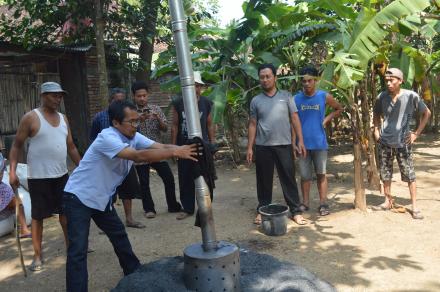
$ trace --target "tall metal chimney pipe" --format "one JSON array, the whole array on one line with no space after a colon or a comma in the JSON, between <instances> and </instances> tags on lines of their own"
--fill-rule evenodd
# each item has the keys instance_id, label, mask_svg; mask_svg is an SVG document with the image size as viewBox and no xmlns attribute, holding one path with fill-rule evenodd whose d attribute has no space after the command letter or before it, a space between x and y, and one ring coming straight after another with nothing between
<instances>
[{"instance_id":1,"label":"tall metal chimney pipe","mask_svg":"<svg viewBox=\"0 0 440 292\"><path fill-rule=\"evenodd\" d=\"M221 291L239 292L241 290L240 275L240 265L239 250L237 246L231 243L223 241L217 242L214 225L210 195L210 190L202 175L195 179L195 190L197 203L202 234L202 243L196 243L186 247L184 251L184 271L183 276L186 287L190 290L201 291L210 291L214 292ZM199 137L203 137L201 129L197 98L195 93L194 78L186 28L186 19L181 0L169 0L169 4L172 20L172 26L176 48L186 119L189 138Z\"/></svg>"},{"instance_id":2,"label":"tall metal chimney pipe","mask_svg":"<svg viewBox=\"0 0 440 292\"><path fill-rule=\"evenodd\" d=\"M199 137L202 138L202 134L197 98L195 90L194 78L187 34L187 24L182 2L181 0L169 0L169 5L172 21L172 27L177 54L177 58L185 112L189 138ZM202 233L203 248L206 252L217 248L217 241L216 237L209 189L203 177L201 176L195 179L195 183L196 199L199 211L200 221Z\"/></svg>"}]
</instances>

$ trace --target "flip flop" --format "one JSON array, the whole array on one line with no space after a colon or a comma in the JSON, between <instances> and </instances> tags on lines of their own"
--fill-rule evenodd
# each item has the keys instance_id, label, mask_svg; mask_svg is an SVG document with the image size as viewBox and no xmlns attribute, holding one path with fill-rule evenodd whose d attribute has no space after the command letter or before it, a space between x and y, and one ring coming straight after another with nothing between
<instances>
[{"instance_id":1,"label":"flip flop","mask_svg":"<svg viewBox=\"0 0 440 292\"><path fill-rule=\"evenodd\" d=\"M403 206L395 204L394 204L391 209L392 212L397 213L406 213L407 211L407 209Z\"/></svg>"},{"instance_id":2,"label":"flip flop","mask_svg":"<svg viewBox=\"0 0 440 292\"><path fill-rule=\"evenodd\" d=\"M307 221L301 216L303 215L294 215L294 216L291 217L291 221L292 219L296 224L301 225L306 225L307 223ZM301 218L299 219L298 220L298 216Z\"/></svg>"},{"instance_id":3,"label":"flip flop","mask_svg":"<svg viewBox=\"0 0 440 292\"><path fill-rule=\"evenodd\" d=\"M421 212L420 210L415 210L417 211L411 211L412 218L417 220L421 220L425 218L424 217Z\"/></svg>"},{"instance_id":4,"label":"flip flop","mask_svg":"<svg viewBox=\"0 0 440 292\"><path fill-rule=\"evenodd\" d=\"M36 260L34 259L29 267L29 270L32 271L41 271L42 269L42 261L40 260Z\"/></svg>"},{"instance_id":5,"label":"flip flop","mask_svg":"<svg viewBox=\"0 0 440 292\"><path fill-rule=\"evenodd\" d=\"M20 239L31 238L32 238L32 233L27 233L29 234L20 235Z\"/></svg>"},{"instance_id":6,"label":"flip flop","mask_svg":"<svg viewBox=\"0 0 440 292\"><path fill-rule=\"evenodd\" d=\"M321 217L322 216L326 216L330 214L329 206L327 204L323 204L319 206L318 211Z\"/></svg>"},{"instance_id":7,"label":"flip flop","mask_svg":"<svg viewBox=\"0 0 440 292\"><path fill-rule=\"evenodd\" d=\"M181 212L176 216L176 220L181 220L185 219L190 216L193 215L185 212Z\"/></svg>"},{"instance_id":8,"label":"flip flop","mask_svg":"<svg viewBox=\"0 0 440 292\"><path fill-rule=\"evenodd\" d=\"M306 205L302 203L301 203L298 208L300 208L298 209L302 212L309 211L309 207Z\"/></svg>"},{"instance_id":9,"label":"flip flop","mask_svg":"<svg viewBox=\"0 0 440 292\"><path fill-rule=\"evenodd\" d=\"M134 222L130 223L126 223L126 227L141 229L145 228L146 226L142 224L139 222Z\"/></svg>"},{"instance_id":10,"label":"flip flop","mask_svg":"<svg viewBox=\"0 0 440 292\"><path fill-rule=\"evenodd\" d=\"M374 211L385 211L390 210L392 206L390 205L387 207L383 202L382 204L375 206L371 206L371 209Z\"/></svg>"},{"instance_id":11,"label":"flip flop","mask_svg":"<svg viewBox=\"0 0 440 292\"><path fill-rule=\"evenodd\" d=\"M146 212L144 215L147 219L151 219L156 217L156 213L154 212Z\"/></svg>"}]
</instances>

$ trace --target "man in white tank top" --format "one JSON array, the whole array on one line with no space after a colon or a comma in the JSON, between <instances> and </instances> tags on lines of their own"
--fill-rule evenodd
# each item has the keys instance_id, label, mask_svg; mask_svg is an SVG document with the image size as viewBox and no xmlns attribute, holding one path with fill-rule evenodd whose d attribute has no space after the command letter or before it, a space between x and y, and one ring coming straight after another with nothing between
<instances>
[{"instance_id":1,"label":"man in white tank top","mask_svg":"<svg viewBox=\"0 0 440 292\"><path fill-rule=\"evenodd\" d=\"M34 271L42 269L42 245L43 219L50 217L54 214L59 214L59 221L62 227L67 246L66 219L61 209L63 189L68 178L67 159L67 153L77 166L81 158L73 141L71 133L66 116L57 111L66 92L61 87L57 82L46 82L41 85L41 106L25 114L20 121L14 142L10 152L10 183L15 189L20 185L16 172L18 155L22 150L25 142L29 138L29 143L27 159L28 169L28 183L31 200L32 226L31 226L34 255L30 269Z\"/></svg>"}]
</instances>

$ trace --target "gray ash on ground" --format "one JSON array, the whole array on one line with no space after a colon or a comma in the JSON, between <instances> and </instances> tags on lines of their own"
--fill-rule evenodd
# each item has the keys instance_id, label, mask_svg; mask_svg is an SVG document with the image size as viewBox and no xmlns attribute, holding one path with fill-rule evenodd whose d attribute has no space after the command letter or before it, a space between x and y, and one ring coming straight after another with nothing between
<instances>
[{"instance_id":1,"label":"gray ash on ground","mask_svg":"<svg viewBox=\"0 0 440 292\"><path fill-rule=\"evenodd\" d=\"M295 264L281 261L269 255L258 253L240 248L241 276L241 287L243 292L256 292L271 291L276 292L305 291L309 292L316 291L333 292L337 290L334 287L325 281L318 279L315 275L303 268ZM136 272L123 278L111 292L131 292L188 291L183 282L183 257L168 257L144 265Z\"/></svg>"}]
</instances>

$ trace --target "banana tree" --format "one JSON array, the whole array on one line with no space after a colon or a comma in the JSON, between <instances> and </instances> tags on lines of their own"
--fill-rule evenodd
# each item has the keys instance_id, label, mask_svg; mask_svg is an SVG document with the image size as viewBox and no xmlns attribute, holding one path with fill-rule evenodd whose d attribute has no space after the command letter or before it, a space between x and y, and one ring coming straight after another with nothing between
<instances>
[{"instance_id":1,"label":"banana tree","mask_svg":"<svg viewBox=\"0 0 440 292\"><path fill-rule=\"evenodd\" d=\"M354 94L359 85L359 82L364 79L370 62L374 59L385 40L389 37L391 32L399 30L399 23L409 17L418 17L421 12L431 5L429 0L421 0L417 1L409 0L399 0L392 2L379 10L371 5L369 1L364 1L360 12L355 19L345 18L347 21L343 23L343 27L347 28L340 44L341 49L335 52L326 63L323 76L327 83L330 82L348 97L351 106L350 110L351 114L353 135L353 144L355 183L355 207L366 211L366 203L361 162L361 130L358 105L354 101ZM337 9L334 10L338 13Z\"/></svg>"}]
</instances>

